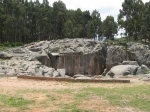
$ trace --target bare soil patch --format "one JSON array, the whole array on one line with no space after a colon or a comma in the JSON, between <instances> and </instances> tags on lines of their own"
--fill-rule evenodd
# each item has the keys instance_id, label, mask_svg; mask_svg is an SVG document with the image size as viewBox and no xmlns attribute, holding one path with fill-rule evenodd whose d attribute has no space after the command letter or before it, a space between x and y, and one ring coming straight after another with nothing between
<instances>
[{"instance_id":1,"label":"bare soil patch","mask_svg":"<svg viewBox=\"0 0 150 112\"><path fill-rule=\"evenodd\" d=\"M118 112L122 111L127 112L133 112L136 110L129 107L125 108L123 108L111 105L108 101L102 98L96 96L90 97L92 98L79 101L81 100L76 99L75 94L81 91L83 89L81 88L94 87L112 88L119 87L117 88L128 87L132 87L145 84L150 84L149 82L145 82L135 79L130 79L132 83L126 84L112 83L106 84L108 83L72 83L64 82L46 81L26 80L22 79L18 79L15 77L1 77L0 80L0 94L11 96L21 97L28 100L32 100L35 102L32 104L28 105L28 107L23 109L22 111L29 112L63 112L67 111L71 112L72 110L77 111L81 111L92 112L90 111L99 112ZM0 102L0 112L6 111L14 112L21 111L17 108L11 107L5 105L3 106Z\"/></svg>"}]
</instances>

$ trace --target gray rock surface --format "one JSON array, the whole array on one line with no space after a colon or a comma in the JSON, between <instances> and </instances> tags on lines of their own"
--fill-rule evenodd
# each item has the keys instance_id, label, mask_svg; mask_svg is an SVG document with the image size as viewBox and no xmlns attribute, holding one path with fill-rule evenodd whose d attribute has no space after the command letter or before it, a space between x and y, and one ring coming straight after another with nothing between
<instances>
[{"instance_id":1,"label":"gray rock surface","mask_svg":"<svg viewBox=\"0 0 150 112\"><path fill-rule=\"evenodd\" d=\"M116 77L120 76L133 75L135 74L139 66L131 65L118 65L113 67L112 67L108 73L107 72L106 76Z\"/></svg>"},{"instance_id":2,"label":"gray rock surface","mask_svg":"<svg viewBox=\"0 0 150 112\"><path fill-rule=\"evenodd\" d=\"M122 64L125 65L132 65L139 66L137 61L123 61Z\"/></svg>"},{"instance_id":3,"label":"gray rock surface","mask_svg":"<svg viewBox=\"0 0 150 112\"><path fill-rule=\"evenodd\" d=\"M118 65L124 61L125 59L126 61L126 56L122 46L116 46L112 45L114 46L109 46L107 50L106 65L107 68L110 69L111 69L111 67Z\"/></svg>"},{"instance_id":4,"label":"gray rock surface","mask_svg":"<svg viewBox=\"0 0 150 112\"><path fill-rule=\"evenodd\" d=\"M100 74L102 73L105 67L106 58L106 45L102 43L98 42L88 39L64 39L62 40L50 41L50 43L46 51L51 61L51 66L56 69L61 69L65 68L66 70L66 74L70 76L77 74L91 75Z\"/></svg>"},{"instance_id":5,"label":"gray rock surface","mask_svg":"<svg viewBox=\"0 0 150 112\"><path fill-rule=\"evenodd\" d=\"M145 65L140 66L137 70L136 75L147 74L149 71L150 73L150 69Z\"/></svg>"},{"instance_id":6,"label":"gray rock surface","mask_svg":"<svg viewBox=\"0 0 150 112\"><path fill-rule=\"evenodd\" d=\"M23 47L14 48L7 50L6 53L11 54L12 54L13 58L17 58L20 60L29 62L40 62L42 66L43 65L52 68L54 68L55 70L60 69L64 69L65 67L65 74L71 76L72 76L76 74L93 75L100 74L104 71L106 62L106 56L107 48L105 44L100 42L97 42L93 40L89 39L64 39L62 40L58 40L46 41L36 42L22 46ZM26 66L28 65L24 65L24 68L27 70L28 74L34 75L37 74L40 76L51 76L52 72L47 72L45 73L42 67L36 67L32 65ZM64 74L60 73L63 78ZM33 66L34 67L31 67L29 66Z\"/></svg>"},{"instance_id":7,"label":"gray rock surface","mask_svg":"<svg viewBox=\"0 0 150 112\"><path fill-rule=\"evenodd\" d=\"M143 64L149 67L150 69L150 51L148 46L146 45L144 45L140 43L128 43L127 46L127 53L129 60L133 61L137 61L140 66Z\"/></svg>"},{"instance_id":8,"label":"gray rock surface","mask_svg":"<svg viewBox=\"0 0 150 112\"><path fill-rule=\"evenodd\" d=\"M109 70L108 69L107 67L105 70L104 68L104 72L100 75L105 76Z\"/></svg>"},{"instance_id":9,"label":"gray rock surface","mask_svg":"<svg viewBox=\"0 0 150 112\"><path fill-rule=\"evenodd\" d=\"M86 76L81 74L77 74L73 76L73 78L84 77Z\"/></svg>"},{"instance_id":10,"label":"gray rock surface","mask_svg":"<svg viewBox=\"0 0 150 112\"><path fill-rule=\"evenodd\" d=\"M54 71L53 74L54 79L56 77L60 77L60 73L58 71Z\"/></svg>"},{"instance_id":11,"label":"gray rock surface","mask_svg":"<svg viewBox=\"0 0 150 112\"><path fill-rule=\"evenodd\" d=\"M13 56L12 55L6 52L0 52L0 59L9 59Z\"/></svg>"},{"instance_id":12,"label":"gray rock surface","mask_svg":"<svg viewBox=\"0 0 150 112\"><path fill-rule=\"evenodd\" d=\"M53 76L53 72L56 71L52 68L50 68L44 65L43 65L38 61L33 61L21 60L23 59L19 57L19 58L14 57L10 60L0 60L0 74L3 75L1 74L6 75L25 75L40 76L49 76L49 77Z\"/></svg>"},{"instance_id":13,"label":"gray rock surface","mask_svg":"<svg viewBox=\"0 0 150 112\"><path fill-rule=\"evenodd\" d=\"M107 48L106 44L89 39L62 39L64 40L60 40L44 41L31 43L21 47L9 49L4 52L0 52L0 74L7 75L28 75L46 77L65 77L66 75L70 76L74 76L76 74L83 74L83 77L88 76L92 76L99 75L103 73L104 77L106 73L108 77L109 76L113 77L119 75L127 75L131 74L131 75L135 74L136 71L138 75L144 73L150 70L144 66L141 66L143 64L147 65L149 68L150 62L150 55L149 57L150 52L147 46L140 44L130 44L130 43L127 45L128 55L130 61L124 61L126 57L125 53L122 47L120 46L110 46ZM120 66L121 67L116 67L116 65ZM137 66L139 64L141 67ZM110 70L108 73L106 72L109 70ZM108 68L105 70L103 69ZM119 65L122 64L124 65Z\"/></svg>"},{"instance_id":14,"label":"gray rock surface","mask_svg":"<svg viewBox=\"0 0 150 112\"><path fill-rule=\"evenodd\" d=\"M98 75L102 73L104 71L106 62L106 56L107 48L105 44L100 42L97 42L93 40L89 39L81 39L77 38L79 39L69 39L57 40L36 42L29 44L19 48L8 50L9 53L13 53L11 54L15 57L20 57L23 59L21 60L32 61L38 61L44 65L48 67L51 67L56 69L64 69L65 67L65 71L66 75L72 76L76 74L93 75Z\"/></svg>"},{"instance_id":15,"label":"gray rock surface","mask_svg":"<svg viewBox=\"0 0 150 112\"><path fill-rule=\"evenodd\" d=\"M82 79L86 80L87 78L88 80L92 78L85 76L82 77L78 77L74 79L78 80L77 79L79 80Z\"/></svg>"},{"instance_id":16,"label":"gray rock surface","mask_svg":"<svg viewBox=\"0 0 150 112\"><path fill-rule=\"evenodd\" d=\"M59 71L60 76L64 78L66 73L66 70L64 69L57 69L58 73Z\"/></svg>"}]
</instances>

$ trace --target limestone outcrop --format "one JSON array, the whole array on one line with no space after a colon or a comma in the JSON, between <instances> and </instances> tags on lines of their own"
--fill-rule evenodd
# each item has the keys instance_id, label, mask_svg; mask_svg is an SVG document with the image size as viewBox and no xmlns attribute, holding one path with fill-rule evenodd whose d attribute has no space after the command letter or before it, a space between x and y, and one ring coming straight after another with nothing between
<instances>
[{"instance_id":1,"label":"limestone outcrop","mask_svg":"<svg viewBox=\"0 0 150 112\"><path fill-rule=\"evenodd\" d=\"M139 65L142 65L143 64L149 67L150 69L150 51L148 45L144 45L140 43L128 43L127 46L127 51L128 59L131 61L137 61Z\"/></svg>"},{"instance_id":2,"label":"limestone outcrop","mask_svg":"<svg viewBox=\"0 0 150 112\"><path fill-rule=\"evenodd\" d=\"M106 65L107 69L110 69L114 66L118 65L124 61L125 59L126 61L126 56L125 51L124 51L122 46L112 45L114 46L109 46L107 49Z\"/></svg>"},{"instance_id":3,"label":"limestone outcrop","mask_svg":"<svg viewBox=\"0 0 150 112\"><path fill-rule=\"evenodd\" d=\"M63 40L51 41L46 50L46 51L48 55L51 60L51 65L53 68L60 69L65 68L66 70L66 74L70 76L72 76L76 74L90 75L94 75L101 74L103 71L105 67L106 58L106 53L107 51L106 46L104 43L98 42L88 39L65 39Z\"/></svg>"},{"instance_id":4,"label":"limestone outcrop","mask_svg":"<svg viewBox=\"0 0 150 112\"><path fill-rule=\"evenodd\" d=\"M123 47L115 45L111 46L107 46L106 44L101 42L88 39L82 39L76 38L78 39L65 39L59 40L43 41L31 43L21 47L9 49L4 52L0 52L0 75L26 75L50 77L72 77L78 74L84 75L79 78L91 79L88 78L96 75L109 76L113 77L117 76L121 76L132 75L137 74L137 75L149 73L150 61L150 55L149 57L150 52L148 46L137 43L127 43L127 56ZM129 61L124 61L128 55Z\"/></svg>"},{"instance_id":5,"label":"limestone outcrop","mask_svg":"<svg viewBox=\"0 0 150 112\"><path fill-rule=\"evenodd\" d=\"M89 39L65 39L61 40L57 40L47 41L36 42L17 48L10 49L6 51L8 53L12 55L12 60L17 58L22 61L26 61L26 63L33 63L37 62L46 67L48 67L53 68L56 72L57 70L58 69L65 69L65 74L71 76L72 76L76 74L91 75L99 75L104 71L106 62L106 58L107 48L105 44L106 43L97 42L93 40ZM48 73L41 70L38 74L42 74L48 76L52 76L51 72ZM32 67L35 65L31 65L30 72L32 74L36 74ZM55 72L54 73L53 75L57 77L59 73Z\"/></svg>"}]
</instances>

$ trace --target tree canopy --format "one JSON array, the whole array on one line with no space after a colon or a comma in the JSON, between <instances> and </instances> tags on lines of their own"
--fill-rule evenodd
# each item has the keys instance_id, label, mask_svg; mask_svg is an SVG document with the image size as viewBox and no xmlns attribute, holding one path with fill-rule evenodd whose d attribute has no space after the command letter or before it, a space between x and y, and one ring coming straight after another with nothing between
<instances>
[{"instance_id":1,"label":"tree canopy","mask_svg":"<svg viewBox=\"0 0 150 112\"><path fill-rule=\"evenodd\" d=\"M101 20L101 16L99 12L96 10L90 13L88 10L84 11L83 11L79 8L76 10L68 10L66 7L65 3L59 0L54 2L51 7L49 4L48 0L43 0L41 4L38 0L0 0L0 43L8 42L12 43L17 42L21 42L26 43L43 40L59 39L66 38L92 38L98 35L99 37L103 35L103 28L102 30L103 23ZM112 36L114 34L108 34ZM115 33L113 32L108 32L111 33Z\"/></svg>"},{"instance_id":2,"label":"tree canopy","mask_svg":"<svg viewBox=\"0 0 150 112\"><path fill-rule=\"evenodd\" d=\"M50 7L48 0L43 0L42 3L37 0L0 0L0 43L10 42L11 43L19 42L26 43L43 40L61 39L66 38L92 38L97 36L99 37L104 36L108 39L113 39L115 34L117 33L118 26L119 24L119 28L124 28L126 32L127 39L128 41L133 40L137 40L140 38L150 39L150 32L149 34L150 26L150 2L144 3L140 0L125 0L122 4L122 9L120 9L118 16L118 20L116 23L113 16L107 16L102 22L100 12L94 10L91 12L87 10L83 11L79 8L76 10L68 10L62 0L55 1Z\"/></svg>"},{"instance_id":3,"label":"tree canopy","mask_svg":"<svg viewBox=\"0 0 150 112\"><path fill-rule=\"evenodd\" d=\"M136 41L140 39L142 37L148 36L148 32L145 30L148 30L147 24L149 24L148 21L149 21L147 17L149 16L149 11L148 11L149 9L148 8L150 5L149 3L145 3L145 5L142 0L124 0L124 2L122 4L122 9L120 9L120 12L118 16L118 23L120 27L120 28L124 28L126 32L127 40L127 41L131 41L132 40Z\"/></svg>"}]
</instances>

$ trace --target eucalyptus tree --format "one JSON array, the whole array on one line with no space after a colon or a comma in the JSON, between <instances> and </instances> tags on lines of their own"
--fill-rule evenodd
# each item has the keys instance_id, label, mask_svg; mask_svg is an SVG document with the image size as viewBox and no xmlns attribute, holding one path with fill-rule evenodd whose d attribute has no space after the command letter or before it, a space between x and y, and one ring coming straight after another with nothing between
<instances>
[{"instance_id":1,"label":"eucalyptus tree","mask_svg":"<svg viewBox=\"0 0 150 112\"><path fill-rule=\"evenodd\" d=\"M86 25L87 31L87 38L91 38L95 37L95 33L96 29L95 31L95 26L93 22L94 21L88 21L88 24Z\"/></svg>"},{"instance_id":2,"label":"eucalyptus tree","mask_svg":"<svg viewBox=\"0 0 150 112\"><path fill-rule=\"evenodd\" d=\"M114 36L117 32L118 26L116 22L115 21L113 16L107 16L105 20L103 22L103 35L108 39L114 39Z\"/></svg>"},{"instance_id":3,"label":"eucalyptus tree","mask_svg":"<svg viewBox=\"0 0 150 112\"><path fill-rule=\"evenodd\" d=\"M50 6L48 0L43 0L41 3L40 0L0 0L0 42L8 42L6 41L13 43L20 42L27 43L39 40L52 39L73 38L91 38L96 36L94 35L98 35L101 36L102 34L102 23L101 19L100 14L97 10L95 10L90 14L89 10L83 11L79 8L76 10L67 10L65 3L59 0L54 2L52 6Z\"/></svg>"},{"instance_id":4,"label":"eucalyptus tree","mask_svg":"<svg viewBox=\"0 0 150 112\"><path fill-rule=\"evenodd\" d=\"M100 13L96 10L94 10L91 15L93 24L94 24L94 30L95 34L94 37L96 37L97 33L99 37L102 36L102 23Z\"/></svg>"},{"instance_id":5,"label":"eucalyptus tree","mask_svg":"<svg viewBox=\"0 0 150 112\"><path fill-rule=\"evenodd\" d=\"M144 5L142 1L143 0L124 0L124 2L122 4L122 9L120 9L120 12L118 16L118 23L120 27L121 28L125 28L127 36L127 41L130 41L132 36L133 38L134 36L134 40L137 40L137 36L140 32L141 30L142 14L144 9Z\"/></svg>"},{"instance_id":6,"label":"eucalyptus tree","mask_svg":"<svg viewBox=\"0 0 150 112\"><path fill-rule=\"evenodd\" d=\"M149 39L150 41L150 31L149 33L150 29L150 2L146 2L148 3L145 3L145 9L143 14L142 25L142 31L143 37L146 39L144 40Z\"/></svg>"},{"instance_id":7,"label":"eucalyptus tree","mask_svg":"<svg viewBox=\"0 0 150 112\"><path fill-rule=\"evenodd\" d=\"M63 38L63 28L66 21L66 13L67 11L66 6L63 2L59 0L60 1L55 1L53 4L53 10L52 14L53 20L52 18L53 28L54 29L53 32L54 36L56 39L59 38Z\"/></svg>"},{"instance_id":8,"label":"eucalyptus tree","mask_svg":"<svg viewBox=\"0 0 150 112\"><path fill-rule=\"evenodd\" d=\"M69 20L64 24L63 33L64 33L64 37L69 38L73 38L73 24L71 20Z\"/></svg>"},{"instance_id":9,"label":"eucalyptus tree","mask_svg":"<svg viewBox=\"0 0 150 112\"><path fill-rule=\"evenodd\" d=\"M2 0L0 0L0 35L1 39L0 37L0 43L3 42L4 42L3 33L3 28L4 14L4 8Z\"/></svg>"}]
</instances>

